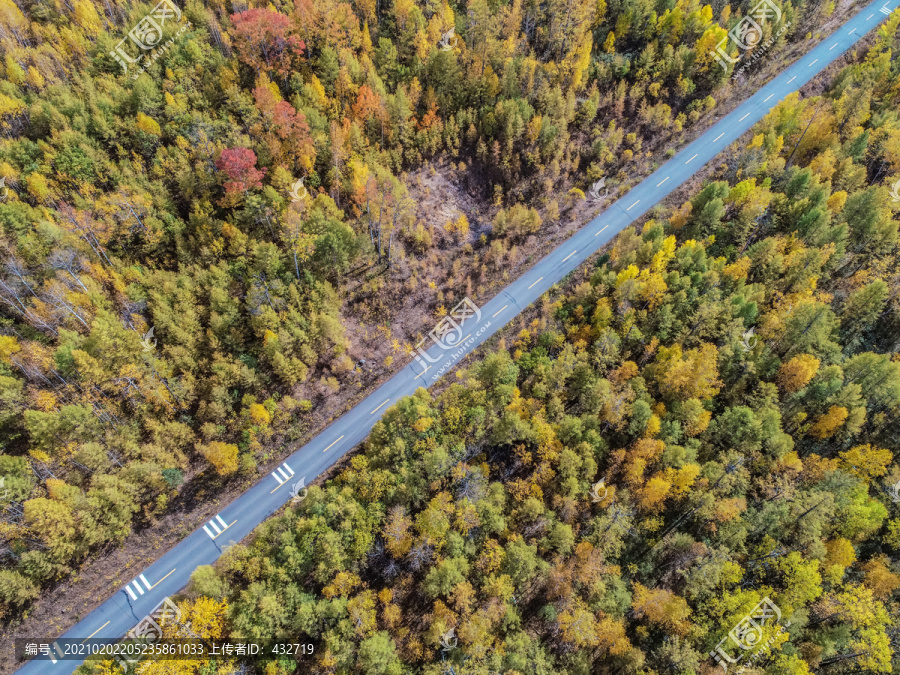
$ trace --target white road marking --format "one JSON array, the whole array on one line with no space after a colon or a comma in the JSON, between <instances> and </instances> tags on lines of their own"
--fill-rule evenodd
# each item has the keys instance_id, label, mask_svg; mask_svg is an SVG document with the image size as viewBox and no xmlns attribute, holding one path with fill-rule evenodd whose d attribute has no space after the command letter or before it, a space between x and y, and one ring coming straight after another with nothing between
<instances>
[{"instance_id":1,"label":"white road marking","mask_svg":"<svg viewBox=\"0 0 900 675\"><path fill-rule=\"evenodd\" d=\"M695 154L695 155L690 158L690 159L685 162L685 164L688 164L699 155Z\"/></svg>"},{"instance_id":2,"label":"white road marking","mask_svg":"<svg viewBox=\"0 0 900 675\"><path fill-rule=\"evenodd\" d=\"M788 84L789 84L795 80L796 78L796 76L792 77L788 82Z\"/></svg>"},{"instance_id":3,"label":"white road marking","mask_svg":"<svg viewBox=\"0 0 900 675\"><path fill-rule=\"evenodd\" d=\"M874 15L875 14L871 14L870 16L866 18L867 21L871 19Z\"/></svg>"},{"instance_id":4,"label":"white road marking","mask_svg":"<svg viewBox=\"0 0 900 675\"><path fill-rule=\"evenodd\" d=\"M834 49L834 48L838 46L838 43L834 43L829 49L829 51Z\"/></svg>"},{"instance_id":5,"label":"white road marking","mask_svg":"<svg viewBox=\"0 0 900 675\"><path fill-rule=\"evenodd\" d=\"M595 237L602 233L605 229L607 229L609 225L608 224L602 228L594 235Z\"/></svg>"},{"instance_id":6,"label":"white road marking","mask_svg":"<svg viewBox=\"0 0 900 675\"><path fill-rule=\"evenodd\" d=\"M152 587L146 579L142 573L140 576L139 574L139 579L144 583L147 589L148 590L152 590Z\"/></svg>"},{"instance_id":7,"label":"white road marking","mask_svg":"<svg viewBox=\"0 0 900 675\"><path fill-rule=\"evenodd\" d=\"M668 180L669 180L670 176L669 178L668 176L655 186L658 187L660 186Z\"/></svg>"},{"instance_id":8,"label":"white road marking","mask_svg":"<svg viewBox=\"0 0 900 675\"><path fill-rule=\"evenodd\" d=\"M236 520L230 524L226 524L220 515L216 515L214 519L209 520L206 525L203 526L204 531L214 540L226 530L232 526L236 521ZM214 535L207 527L208 524L216 534ZM220 528L216 521L221 524L221 530Z\"/></svg>"},{"instance_id":9,"label":"white road marking","mask_svg":"<svg viewBox=\"0 0 900 675\"><path fill-rule=\"evenodd\" d=\"M726 132L724 132L718 136L713 142L717 142L724 134Z\"/></svg>"},{"instance_id":10,"label":"white road marking","mask_svg":"<svg viewBox=\"0 0 900 675\"><path fill-rule=\"evenodd\" d=\"M577 250L569 254L562 262L565 262L570 258L577 253Z\"/></svg>"},{"instance_id":11,"label":"white road marking","mask_svg":"<svg viewBox=\"0 0 900 675\"><path fill-rule=\"evenodd\" d=\"M858 29L854 28L853 30L848 33L848 35L851 35Z\"/></svg>"},{"instance_id":12,"label":"white road marking","mask_svg":"<svg viewBox=\"0 0 900 675\"><path fill-rule=\"evenodd\" d=\"M504 305L504 307L503 307L494 314L491 318L494 318L508 307L508 305Z\"/></svg>"},{"instance_id":13,"label":"white road marking","mask_svg":"<svg viewBox=\"0 0 900 675\"><path fill-rule=\"evenodd\" d=\"M820 59L815 59L814 61L807 65L810 67L811 67Z\"/></svg>"},{"instance_id":14,"label":"white road marking","mask_svg":"<svg viewBox=\"0 0 900 675\"><path fill-rule=\"evenodd\" d=\"M766 102L774 96L774 94L770 94L765 100L764 98L764 102Z\"/></svg>"},{"instance_id":15,"label":"white road marking","mask_svg":"<svg viewBox=\"0 0 900 675\"><path fill-rule=\"evenodd\" d=\"M389 398L371 412L370 415L375 413L390 401L390 398Z\"/></svg>"},{"instance_id":16,"label":"white road marking","mask_svg":"<svg viewBox=\"0 0 900 675\"><path fill-rule=\"evenodd\" d=\"M131 590L130 585L126 585L125 589L129 594L131 596L132 600L136 600L137 599L137 595Z\"/></svg>"},{"instance_id":17,"label":"white road marking","mask_svg":"<svg viewBox=\"0 0 900 675\"><path fill-rule=\"evenodd\" d=\"M635 206L640 202L640 200L636 200L631 206L627 207L626 211L628 211Z\"/></svg>"},{"instance_id":18,"label":"white road marking","mask_svg":"<svg viewBox=\"0 0 900 675\"><path fill-rule=\"evenodd\" d=\"M750 113L749 112L743 116L739 121L742 121L752 113Z\"/></svg>"},{"instance_id":19,"label":"white road marking","mask_svg":"<svg viewBox=\"0 0 900 675\"><path fill-rule=\"evenodd\" d=\"M284 463L275 470L271 474L275 479L281 485L288 480L294 475L294 472L288 464Z\"/></svg>"},{"instance_id":20,"label":"white road marking","mask_svg":"<svg viewBox=\"0 0 900 675\"><path fill-rule=\"evenodd\" d=\"M539 282L543 279L543 276L531 284L528 288L529 289L530 289Z\"/></svg>"}]
</instances>

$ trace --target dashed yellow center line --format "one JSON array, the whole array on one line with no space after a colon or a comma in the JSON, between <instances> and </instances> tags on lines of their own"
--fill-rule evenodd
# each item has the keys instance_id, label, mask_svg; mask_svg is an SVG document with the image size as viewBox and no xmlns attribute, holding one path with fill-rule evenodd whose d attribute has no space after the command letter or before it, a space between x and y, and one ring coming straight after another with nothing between
<instances>
[{"instance_id":1,"label":"dashed yellow center line","mask_svg":"<svg viewBox=\"0 0 900 675\"><path fill-rule=\"evenodd\" d=\"M111 622L109 621L105 623L95 631L89 636L83 640L82 640L81 644L82 644L93 637L95 635L107 625Z\"/></svg>"},{"instance_id":2,"label":"dashed yellow center line","mask_svg":"<svg viewBox=\"0 0 900 675\"><path fill-rule=\"evenodd\" d=\"M370 415L374 414L376 412L386 405L390 400L390 398L389 398L371 412Z\"/></svg>"},{"instance_id":3,"label":"dashed yellow center line","mask_svg":"<svg viewBox=\"0 0 900 675\"><path fill-rule=\"evenodd\" d=\"M658 187L665 183L665 182L669 180L670 176L669 178L668 176L661 181L661 182L656 185L656 187Z\"/></svg>"},{"instance_id":4,"label":"dashed yellow center line","mask_svg":"<svg viewBox=\"0 0 900 675\"><path fill-rule=\"evenodd\" d=\"M342 439L344 438L344 435L341 435L340 437L333 442L323 450L323 453L326 452L337 443Z\"/></svg>"},{"instance_id":5,"label":"dashed yellow center line","mask_svg":"<svg viewBox=\"0 0 900 675\"><path fill-rule=\"evenodd\" d=\"M531 284L528 288L529 289L530 289L539 282L543 279L543 276Z\"/></svg>"},{"instance_id":6,"label":"dashed yellow center line","mask_svg":"<svg viewBox=\"0 0 900 675\"><path fill-rule=\"evenodd\" d=\"M415 377L414 376L414 380L420 379L418 378L422 376L432 367L430 366L429 366Z\"/></svg>"},{"instance_id":7,"label":"dashed yellow center line","mask_svg":"<svg viewBox=\"0 0 900 675\"><path fill-rule=\"evenodd\" d=\"M602 228L594 235L595 237L602 233L603 231L609 227L608 223L607 225Z\"/></svg>"},{"instance_id":8,"label":"dashed yellow center line","mask_svg":"<svg viewBox=\"0 0 900 675\"><path fill-rule=\"evenodd\" d=\"M639 200L638 200L631 205L632 206L627 207L626 211L628 211L635 206L641 201Z\"/></svg>"},{"instance_id":9,"label":"dashed yellow center line","mask_svg":"<svg viewBox=\"0 0 900 675\"><path fill-rule=\"evenodd\" d=\"M151 590L157 586L169 576L175 572L177 568L175 568L167 574L152 586L151 585ZM236 520L231 524L233 525Z\"/></svg>"},{"instance_id":10,"label":"dashed yellow center line","mask_svg":"<svg viewBox=\"0 0 900 675\"><path fill-rule=\"evenodd\" d=\"M504 307L503 307L494 314L491 318L494 318L508 307L508 305L504 305Z\"/></svg>"},{"instance_id":11,"label":"dashed yellow center line","mask_svg":"<svg viewBox=\"0 0 900 675\"><path fill-rule=\"evenodd\" d=\"M570 258L577 253L577 250L569 254L562 262L565 262Z\"/></svg>"}]
</instances>

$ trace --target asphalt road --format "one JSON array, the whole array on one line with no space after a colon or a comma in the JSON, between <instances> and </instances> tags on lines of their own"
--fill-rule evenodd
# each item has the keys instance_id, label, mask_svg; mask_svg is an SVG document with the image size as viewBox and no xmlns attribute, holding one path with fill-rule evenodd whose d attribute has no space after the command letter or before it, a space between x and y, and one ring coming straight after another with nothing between
<instances>
[{"instance_id":1,"label":"asphalt road","mask_svg":"<svg viewBox=\"0 0 900 675\"><path fill-rule=\"evenodd\" d=\"M785 96L797 90L879 24L899 4L900 0L876 0L855 16L675 156L475 312L471 310L459 327L449 331L443 338L449 349L431 343L430 349L374 391L370 396L331 424L315 438L289 456L285 462L147 568L137 572L125 588L121 588L60 638L120 638L169 596L182 590L196 566L214 563L228 543L240 541L271 514L292 499L291 488L302 478L309 483L366 438L374 424L388 408L420 387L429 387L468 353L472 351L612 239L621 230L635 221L766 115ZM57 658L56 662L44 657L27 662L17 671L23 675L66 675L74 671L81 661ZM53 636L30 636L52 644Z\"/></svg>"}]
</instances>

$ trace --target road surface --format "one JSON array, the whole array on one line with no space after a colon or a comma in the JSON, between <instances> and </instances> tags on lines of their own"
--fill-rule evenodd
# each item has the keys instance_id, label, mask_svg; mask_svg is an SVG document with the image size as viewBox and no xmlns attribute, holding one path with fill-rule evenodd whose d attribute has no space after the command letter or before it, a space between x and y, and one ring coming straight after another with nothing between
<instances>
[{"instance_id":1,"label":"road surface","mask_svg":"<svg viewBox=\"0 0 900 675\"><path fill-rule=\"evenodd\" d=\"M643 214L667 196L766 115L783 98L803 86L880 23L900 4L900 0L876 0L865 8L675 156L475 312L469 308L459 330L451 330L442 338L453 347L445 350L437 343L361 402L288 457L278 468L234 501L116 592L61 638L120 638L169 596L183 589L195 567L214 563L228 543L239 541L292 498L291 491L302 477L308 484L363 440L387 409L422 386L429 387L466 355L471 352ZM55 663L45 657L28 661L17 671L23 675L69 675L81 662L57 658ZM46 642L54 636L29 636Z\"/></svg>"}]
</instances>

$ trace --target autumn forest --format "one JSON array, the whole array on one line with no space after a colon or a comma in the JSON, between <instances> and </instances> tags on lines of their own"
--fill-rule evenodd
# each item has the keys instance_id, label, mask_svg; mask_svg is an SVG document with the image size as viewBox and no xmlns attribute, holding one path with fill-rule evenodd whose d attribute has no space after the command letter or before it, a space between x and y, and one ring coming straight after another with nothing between
<instances>
[{"instance_id":1,"label":"autumn forest","mask_svg":"<svg viewBox=\"0 0 900 675\"><path fill-rule=\"evenodd\" d=\"M714 50L756 2L678 0L378 0L172 1L153 55L138 63L132 36L161 5L107 0L0 0L0 625L9 632L26 625L50 591L168 517L199 528L195 510L215 494L238 494L386 377L410 362L416 342L464 296L482 303L747 95L791 56L859 8L848 1L778 2L780 18L762 26L769 52L736 82ZM142 662L131 670L142 675L437 674L707 675L718 672L728 632L769 602L781 616L761 628L766 648L726 672L784 675L900 672L900 196L900 38L897 12L807 89L789 97L691 182L614 240L433 387L390 405L368 438L325 477L210 566L199 566L176 601L196 636L304 639L317 644L313 657ZM120 674L119 663L92 659L78 675Z\"/></svg>"}]
</instances>

